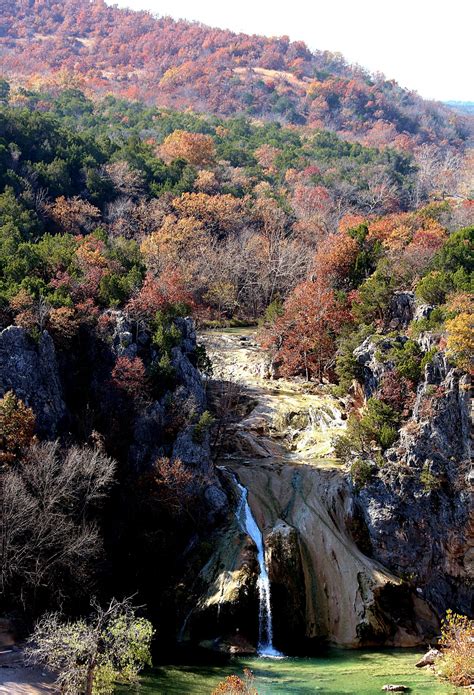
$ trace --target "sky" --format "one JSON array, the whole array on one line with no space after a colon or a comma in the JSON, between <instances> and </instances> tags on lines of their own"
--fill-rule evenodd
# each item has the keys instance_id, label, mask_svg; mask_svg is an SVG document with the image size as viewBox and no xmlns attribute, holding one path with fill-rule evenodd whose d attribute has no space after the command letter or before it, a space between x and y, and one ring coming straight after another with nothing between
<instances>
[{"instance_id":1,"label":"sky","mask_svg":"<svg viewBox=\"0 0 474 695\"><path fill-rule=\"evenodd\" d=\"M285 0L144 0L107 0L108 4L135 9L147 9L159 15L198 21L211 26L269 36L287 35L293 40L304 40L311 49L339 51L348 61L358 63L373 72L382 72L390 79L395 79L404 87L414 89L427 99L474 101L474 62L472 48L474 25L474 0Z\"/></svg>"}]
</instances>

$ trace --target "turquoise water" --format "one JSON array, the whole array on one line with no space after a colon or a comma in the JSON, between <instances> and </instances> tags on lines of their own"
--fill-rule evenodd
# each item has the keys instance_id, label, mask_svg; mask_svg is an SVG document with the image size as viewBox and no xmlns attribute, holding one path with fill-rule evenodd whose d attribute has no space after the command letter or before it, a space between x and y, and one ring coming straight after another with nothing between
<instances>
[{"instance_id":1,"label":"turquoise water","mask_svg":"<svg viewBox=\"0 0 474 695\"><path fill-rule=\"evenodd\" d=\"M244 668L250 668L256 677L255 684L259 695L309 695L313 694L352 695L373 695L381 693L383 685L390 683L408 685L412 694L449 695L464 692L438 680L434 675L424 669L416 669L415 665L420 653L406 650L372 651L343 651L335 650L320 658L291 658L280 660L249 658L235 659L226 666L172 666L160 668L144 677L139 691L140 695L210 695L218 683L230 674L242 674Z\"/></svg>"}]
</instances>

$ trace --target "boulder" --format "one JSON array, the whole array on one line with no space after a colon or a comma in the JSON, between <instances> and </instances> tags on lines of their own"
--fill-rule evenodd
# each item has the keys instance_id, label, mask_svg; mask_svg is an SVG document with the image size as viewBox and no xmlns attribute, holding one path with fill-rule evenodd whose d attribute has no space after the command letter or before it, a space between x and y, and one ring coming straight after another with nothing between
<instances>
[{"instance_id":1,"label":"boulder","mask_svg":"<svg viewBox=\"0 0 474 695\"><path fill-rule=\"evenodd\" d=\"M286 653L291 653L298 647L298 643L305 632L305 618L306 600L305 581L301 548L297 529L279 518L265 538L266 560L271 587L271 597L274 641L276 645Z\"/></svg>"},{"instance_id":2,"label":"boulder","mask_svg":"<svg viewBox=\"0 0 474 695\"><path fill-rule=\"evenodd\" d=\"M405 291L400 291L394 293L389 306L388 316L389 318L389 328L393 330L406 329L413 318L415 311L415 301L413 292Z\"/></svg>"},{"instance_id":3,"label":"boulder","mask_svg":"<svg viewBox=\"0 0 474 695\"><path fill-rule=\"evenodd\" d=\"M387 684L382 687L382 691L389 692L404 692L409 691L409 687L405 686L406 685L392 684Z\"/></svg>"},{"instance_id":4,"label":"boulder","mask_svg":"<svg viewBox=\"0 0 474 695\"><path fill-rule=\"evenodd\" d=\"M434 665L437 659L441 656L441 652L436 649L431 649L414 665L418 668L422 668L428 666Z\"/></svg>"}]
</instances>

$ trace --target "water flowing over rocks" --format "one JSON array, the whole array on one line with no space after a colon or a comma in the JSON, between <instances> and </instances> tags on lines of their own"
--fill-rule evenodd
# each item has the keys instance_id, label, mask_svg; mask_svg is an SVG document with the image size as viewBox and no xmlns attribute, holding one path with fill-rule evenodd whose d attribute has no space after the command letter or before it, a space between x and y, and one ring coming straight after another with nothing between
<instances>
[{"instance_id":1,"label":"water flowing over rocks","mask_svg":"<svg viewBox=\"0 0 474 695\"><path fill-rule=\"evenodd\" d=\"M371 557L372 541L363 512L345 472L331 457L331 438L345 427L342 406L324 387L309 386L303 382L268 381L262 378L262 356L252 336L212 333L203 337L215 366L215 379L224 382L235 380L248 400L248 407L237 420L228 425L221 463L221 476L236 507L239 496L233 476L248 490L248 500L254 517L264 537L266 566L270 580L274 646L286 653L300 654L313 651L324 642L350 647L369 645L415 646L440 629L436 614L410 583L404 581L375 558ZM216 544L216 548L194 584L194 606L190 605L183 637L229 644L233 636L242 635L256 645L258 638L258 566L256 545L230 517Z\"/></svg>"}]
</instances>

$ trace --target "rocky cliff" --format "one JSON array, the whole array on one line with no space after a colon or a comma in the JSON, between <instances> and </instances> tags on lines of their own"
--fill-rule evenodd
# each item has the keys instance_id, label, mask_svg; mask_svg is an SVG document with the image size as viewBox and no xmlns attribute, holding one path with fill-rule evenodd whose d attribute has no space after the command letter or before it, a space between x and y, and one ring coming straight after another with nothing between
<instances>
[{"instance_id":1,"label":"rocky cliff","mask_svg":"<svg viewBox=\"0 0 474 695\"><path fill-rule=\"evenodd\" d=\"M449 607L467 614L472 613L472 593L474 577L474 538L473 475L470 462L471 448L470 418L471 410L469 377L449 364L441 351L427 364L418 390L412 416L401 429L399 442L385 453L385 462L375 477L356 497L367 526L373 557L400 576L409 579L428 600L442 613ZM373 376L378 371L376 366L369 370Z\"/></svg>"},{"instance_id":2,"label":"rocky cliff","mask_svg":"<svg viewBox=\"0 0 474 695\"><path fill-rule=\"evenodd\" d=\"M437 633L439 626L437 615L412 584L374 557L366 522L346 472L334 461L328 460L328 442L345 424L340 412L341 404L326 391L309 390L302 384L286 382L271 384L262 379L255 363L255 344L238 336L209 337L208 346L218 368L217 377L228 378L230 372L250 398L250 407L244 417L227 428L222 477L232 499L232 472L247 489L250 507L264 537L267 569L270 579L275 647L287 653L299 654L313 651L326 642L352 648L369 645L412 646ZM231 513L225 526L213 539L214 551L195 581L182 632L182 638L217 645L224 649L242 649L241 637L245 637L244 644L256 644L259 622L256 548ZM296 437L296 422L301 428Z\"/></svg>"},{"instance_id":3,"label":"rocky cliff","mask_svg":"<svg viewBox=\"0 0 474 695\"><path fill-rule=\"evenodd\" d=\"M65 424L67 415L54 344L47 331L43 331L36 341L22 327L11 326L0 332L0 397L11 390L33 410L36 416L38 435L54 439Z\"/></svg>"}]
</instances>

